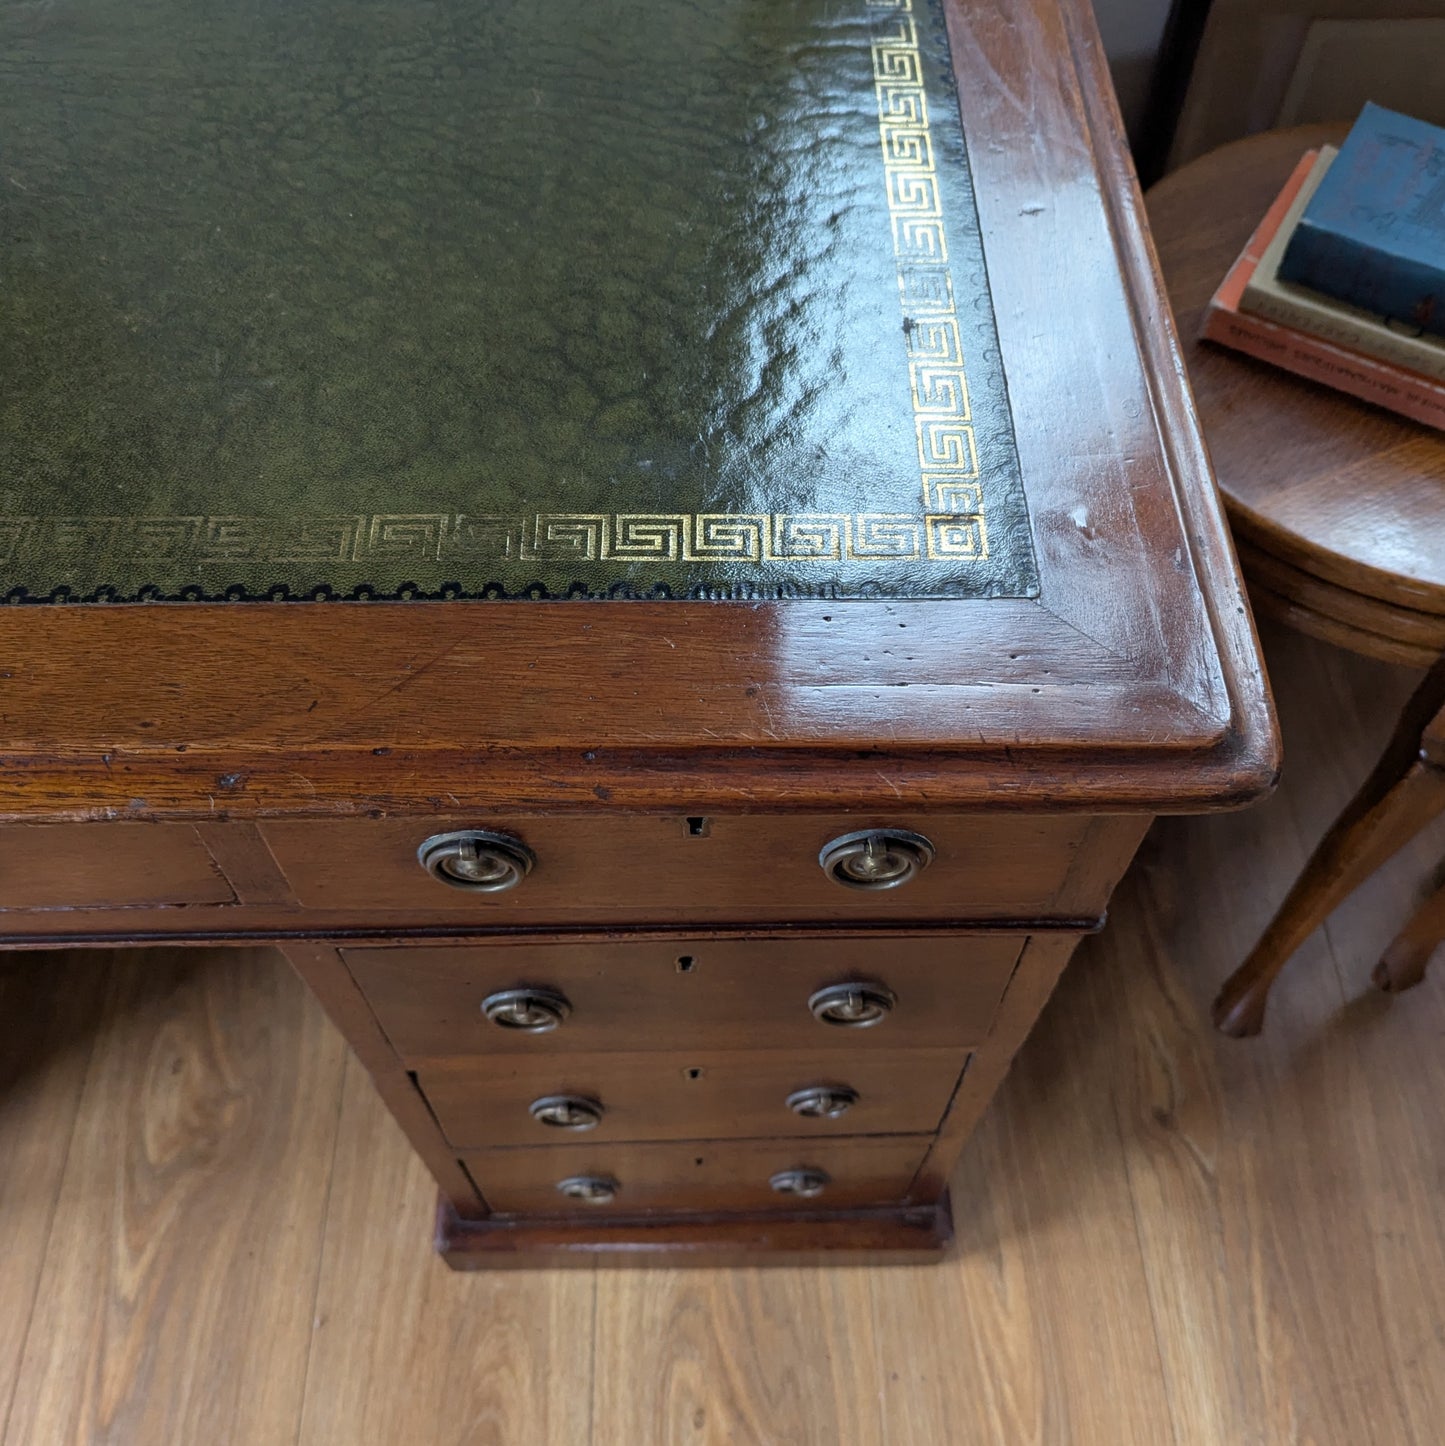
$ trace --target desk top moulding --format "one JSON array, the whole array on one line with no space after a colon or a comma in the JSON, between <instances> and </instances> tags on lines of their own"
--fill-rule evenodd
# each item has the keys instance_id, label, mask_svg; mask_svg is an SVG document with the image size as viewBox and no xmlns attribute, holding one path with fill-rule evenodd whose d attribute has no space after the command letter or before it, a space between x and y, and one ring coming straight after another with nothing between
<instances>
[{"instance_id":1,"label":"desk top moulding","mask_svg":"<svg viewBox=\"0 0 1445 1446\"><path fill-rule=\"evenodd\" d=\"M13 600L632 596L679 598L1032 596L1038 584L943 15L937 0L744 0L659 6L655 0L446 0L429 6L146 0L121 8L70 0L58 7L12 6L1 26L0 132L6 136L5 427L0 446L0 586Z\"/></svg>"},{"instance_id":2,"label":"desk top moulding","mask_svg":"<svg viewBox=\"0 0 1445 1446\"><path fill-rule=\"evenodd\" d=\"M57 605L0 607L0 817L177 819L539 811L1198 810L1256 797L1277 765L1269 697L1087 0L652 0L458 0L345 8L329 0L61 0L0 15L0 598Z\"/></svg>"}]
</instances>

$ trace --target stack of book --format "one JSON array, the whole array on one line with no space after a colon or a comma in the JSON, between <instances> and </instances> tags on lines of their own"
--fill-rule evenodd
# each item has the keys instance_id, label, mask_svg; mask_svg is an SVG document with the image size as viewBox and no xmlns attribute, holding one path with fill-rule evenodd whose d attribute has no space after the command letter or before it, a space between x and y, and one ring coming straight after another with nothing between
<instances>
[{"instance_id":1,"label":"stack of book","mask_svg":"<svg viewBox=\"0 0 1445 1446\"><path fill-rule=\"evenodd\" d=\"M1445 431L1445 130L1368 104L1340 149L1326 146L1305 153L1209 304L1201 329L1207 338Z\"/></svg>"}]
</instances>

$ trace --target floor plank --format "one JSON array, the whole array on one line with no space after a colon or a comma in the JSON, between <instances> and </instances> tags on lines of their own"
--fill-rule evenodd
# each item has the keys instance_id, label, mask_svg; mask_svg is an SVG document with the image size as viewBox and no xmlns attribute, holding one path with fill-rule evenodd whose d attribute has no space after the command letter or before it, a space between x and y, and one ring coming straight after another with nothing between
<instances>
[{"instance_id":1,"label":"floor plank","mask_svg":"<svg viewBox=\"0 0 1445 1446\"><path fill-rule=\"evenodd\" d=\"M1074 961L1046 1010L1040 1042L1026 1044L997 1101L966 1150L951 1184L960 1247L954 1257L930 1271L873 1273L879 1372L891 1442L930 1446L952 1422L963 1422L983 1440L1025 1443L1106 1442L1119 1446L1167 1446L1171 1439L1169 1408L1161 1380L1159 1348L1144 1300L1146 1280L1116 1121L1097 1085L1106 1069L1107 1025L1098 1016L1097 961Z\"/></svg>"},{"instance_id":2,"label":"floor plank","mask_svg":"<svg viewBox=\"0 0 1445 1446\"><path fill-rule=\"evenodd\" d=\"M1416 896L1445 840L1438 829L1381 873L1298 953L1275 988L1264 1035L1253 1041L1225 1041L1207 1028L1207 1005L1218 983L1244 956L1314 843L1373 762L1414 679L1409 675L1272 632L1267 637L1287 746L1285 778L1277 798L1250 814L1160 824L1115 903L1110 939L1121 1067L1132 1063L1133 1088L1116 1096L1126 1132L1128 1169L1149 1264L1150 1300L1163 1344L1179 1442L1429 1442L1438 1438L1424 1421L1445 1374L1445 1319L1435 1274L1386 1281L1373 1217L1381 1199L1371 1101L1379 1088L1368 1040L1382 1031L1402 1044L1429 1018L1437 1035L1445 1012L1427 987L1392 1004L1369 986L1369 965L1389 938L1404 896ZM1425 1200L1439 1161L1416 1178L1411 1209L1418 1266L1437 1260L1442 1234ZM1427 1390L1412 1401L1399 1378L1397 1336L1402 1306ZM1348 919L1370 922L1370 957L1341 959L1335 931ZM1438 1114L1421 1095L1404 1111L1439 1148Z\"/></svg>"},{"instance_id":3,"label":"floor plank","mask_svg":"<svg viewBox=\"0 0 1445 1446\"><path fill-rule=\"evenodd\" d=\"M875 1381L866 1270L855 1267L781 1267L765 1269L618 1272L601 1278L597 1324L594 1441L730 1446L806 1443L810 1446L871 1446L884 1440Z\"/></svg>"},{"instance_id":4,"label":"floor plank","mask_svg":"<svg viewBox=\"0 0 1445 1446\"><path fill-rule=\"evenodd\" d=\"M1177 879L1165 858L1166 883L1137 875L1125 904L1155 927L1122 929L1119 944L1136 939L1141 972L1151 969L1158 983L1152 992L1140 977L1119 979L1120 1018L1133 1022L1118 1035L1119 1086L1113 1099L1127 1133L1126 1163L1148 1264L1149 1302L1163 1348L1177 1438L1181 1443L1405 1441L1398 1399L1390 1391L1365 1222L1351 1204L1357 1153L1350 1151L1352 1063L1326 1044L1340 1005L1336 980L1324 949L1304 950L1265 1038L1247 1045L1220 1040L1204 1024L1209 988L1243 952L1236 947L1207 975L1182 974L1178 961L1205 933L1188 903L1167 923L1167 891ZM1342 1328L1338 1308L1350 1300L1360 1330ZM1231 930L1216 929L1209 948L1224 953Z\"/></svg>"},{"instance_id":5,"label":"floor plank","mask_svg":"<svg viewBox=\"0 0 1445 1446\"><path fill-rule=\"evenodd\" d=\"M1367 1235L1362 1264L1376 1281L1384 1364L1414 1441L1438 1442L1445 1411L1445 1227L1439 1220L1440 1185L1445 1179L1445 1133L1439 1108L1429 1108L1421 1085L1438 1079L1445 1035L1445 974L1438 959L1422 985L1393 1001L1378 993L1369 976L1382 950L1439 877L1445 854L1444 820L1425 832L1329 919L1324 931L1344 1002L1334 1036L1348 1041L1338 1052L1350 1070L1351 1094L1345 1105L1351 1123L1350 1154L1359 1158L1359 1205ZM1337 688L1362 724L1347 731L1351 743L1368 732L1381 696L1370 673L1352 669L1346 680L1352 691ZM1348 758L1351 775L1361 773L1375 750Z\"/></svg>"},{"instance_id":6,"label":"floor plank","mask_svg":"<svg viewBox=\"0 0 1445 1446\"><path fill-rule=\"evenodd\" d=\"M80 1100L5 1440L8 1446L104 1442L124 1446L235 1442L289 1442L295 1437L314 1300L321 1228L339 1107L344 1050L332 1028L273 954L136 951L111 960L102 1021Z\"/></svg>"},{"instance_id":7,"label":"floor plank","mask_svg":"<svg viewBox=\"0 0 1445 1446\"><path fill-rule=\"evenodd\" d=\"M387 1113L359 1065L352 1060L339 1132L299 1446L333 1446L340 1441L382 1446L571 1446L594 1439L591 1423L593 1321L596 1287L590 1270L566 1270L461 1274L450 1271L431 1251L430 1225L437 1197L434 1185Z\"/></svg>"},{"instance_id":8,"label":"floor plank","mask_svg":"<svg viewBox=\"0 0 1445 1446\"><path fill-rule=\"evenodd\" d=\"M0 1065L0 1219L6 1247L0 1251L0 1438L4 1432L39 1285L41 1270L100 1016L106 974L104 959L94 955L12 953L0 957L0 1018L20 1025L8 1030Z\"/></svg>"}]
</instances>

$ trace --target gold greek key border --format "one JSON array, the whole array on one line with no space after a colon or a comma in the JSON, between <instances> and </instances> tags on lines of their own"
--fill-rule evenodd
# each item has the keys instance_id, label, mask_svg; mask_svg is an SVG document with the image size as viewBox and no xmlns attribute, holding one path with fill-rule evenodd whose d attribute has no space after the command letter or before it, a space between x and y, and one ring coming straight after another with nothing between
<instances>
[{"instance_id":1,"label":"gold greek key border","mask_svg":"<svg viewBox=\"0 0 1445 1446\"><path fill-rule=\"evenodd\" d=\"M199 565L539 562L565 564L604 561L664 564L718 562L783 563L815 562L858 563L917 560L975 561L988 558L988 541L976 485L937 478L934 491L959 505L942 514L826 513L697 514L693 513L538 513L525 518L487 514L378 514L273 518L241 516L111 517L0 517L0 567L63 557Z\"/></svg>"},{"instance_id":2,"label":"gold greek key border","mask_svg":"<svg viewBox=\"0 0 1445 1446\"><path fill-rule=\"evenodd\" d=\"M956 504L980 472L955 305L913 0L867 0L873 26L872 58L886 190L897 269L925 514L962 511Z\"/></svg>"}]
</instances>

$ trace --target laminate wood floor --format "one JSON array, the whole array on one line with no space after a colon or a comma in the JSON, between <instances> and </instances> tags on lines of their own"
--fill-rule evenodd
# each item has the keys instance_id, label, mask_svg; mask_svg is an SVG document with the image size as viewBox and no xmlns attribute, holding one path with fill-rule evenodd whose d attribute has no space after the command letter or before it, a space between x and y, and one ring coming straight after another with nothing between
<instances>
[{"instance_id":1,"label":"laminate wood floor","mask_svg":"<svg viewBox=\"0 0 1445 1446\"><path fill-rule=\"evenodd\" d=\"M1283 633L1266 636L1289 754L1281 793L1251 813L1159 824L1117 897L1108 931L1082 949L962 1161L954 1183L960 1244L950 1261L930 1268L449 1274L429 1253L433 1190L337 1036L276 956L264 951L135 951L5 956L0 962L5 1044L0 1068L0 1440L6 1446L121 1443L125 1446L434 1446L646 1446L650 1443L948 1443L1179 1446L1432 1446L1445 1438L1445 1053L1445 969L1395 1002L1370 988L1369 966L1445 858L1445 831L1420 840L1312 938L1281 982L1261 1041L1228 1042L1209 1031L1205 1008L1382 742L1413 677Z\"/></svg>"}]
</instances>

